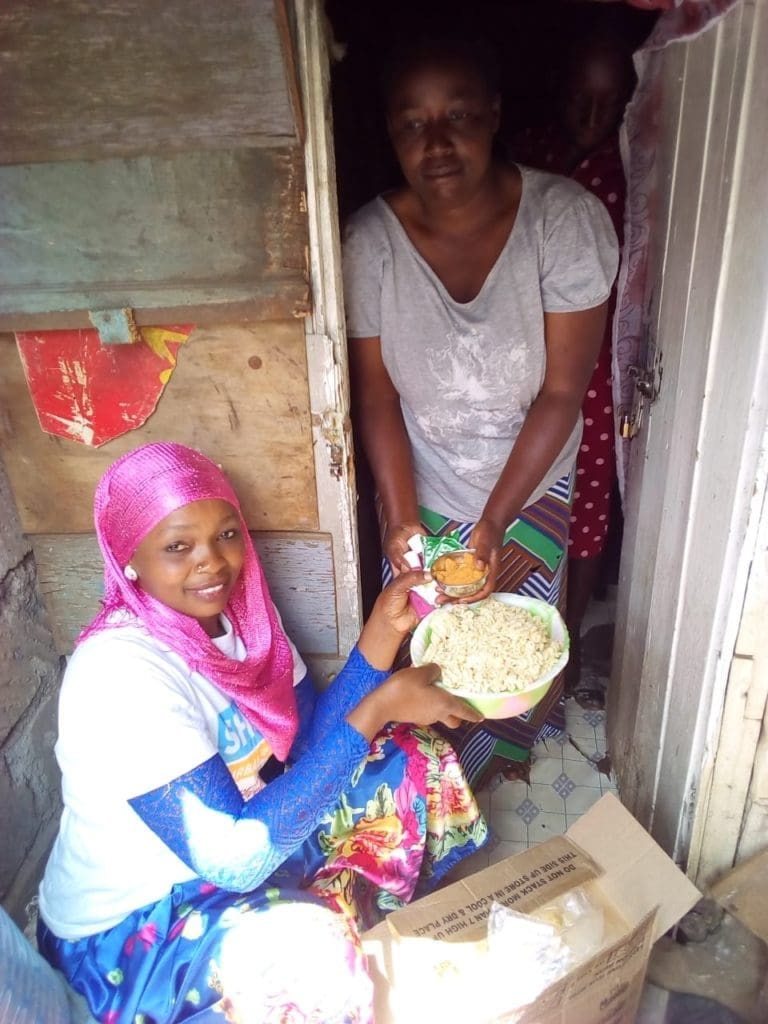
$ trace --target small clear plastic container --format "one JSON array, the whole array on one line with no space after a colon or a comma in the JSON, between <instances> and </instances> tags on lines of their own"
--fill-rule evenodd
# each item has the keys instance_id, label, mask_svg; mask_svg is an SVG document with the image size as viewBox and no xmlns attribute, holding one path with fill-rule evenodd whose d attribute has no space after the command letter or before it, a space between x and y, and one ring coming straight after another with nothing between
<instances>
[{"instance_id":1,"label":"small clear plastic container","mask_svg":"<svg viewBox=\"0 0 768 1024\"><path fill-rule=\"evenodd\" d=\"M477 564L474 551L470 549L446 552L437 558L429 568L437 584L440 591L451 597L464 597L471 596L482 590L488 578L488 567L483 568Z\"/></svg>"}]
</instances>

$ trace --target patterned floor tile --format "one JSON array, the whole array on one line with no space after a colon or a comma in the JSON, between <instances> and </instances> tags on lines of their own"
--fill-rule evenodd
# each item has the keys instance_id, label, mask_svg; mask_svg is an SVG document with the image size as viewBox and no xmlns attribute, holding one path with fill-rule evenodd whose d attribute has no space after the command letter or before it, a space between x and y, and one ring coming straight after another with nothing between
<instances>
[{"instance_id":1,"label":"patterned floor tile","mask_svg":"<svg viewBox=\"0 0 768 1024\"><path fill-rule=\"evenodd\" d=\"M532 783L546 784L550 785L563 773L563 760L559 751L557 758L551 757L538 758L534 763L530 774L530 778Z\"/></svg>"},{"instance_id":2,"label":"patterned floor tile","mask_svg":"<svg viewBox=\"0 0 768 1024\"><path fill-rule=\"evenodd\" d=\"M542 811L528 827L528 843L529 847L540 843L554 836L563 834L566 830L566 813L552 813Z\"/></svg>"},{"instance_id":3,"label":"patterned floor tile","mask_svg":"<svg viewBox=\"0 0 768 1024\"><path fill-rule=\"evenodd\" d=\"M487 789L475 795L480 811L487 817L490 811L491 795Z\"/></svg>"},{"instance_id":4,"label":"patterned floor tile","mask_svg":"<svg viewBox=\"0 0 768 1024\"><path fill-rule=\"evenodd\" d=\"M570 780L577 786L585 786L600 789L600 782L599 773L593 763L583 758L579 761L566 761L564 770Z\"/></svg>"},{"instance_id":5,"label":"patterned floor tile","mask_svg":"<svg viewBox=\"0 0 768 1024\"><path fill-rule=\"evenodd\" d=\"M526 825L529 827L542 812L540 806L530 799L527 795L515 809L515 812Z\"/></svg>"},{"instance_id":6,"label":"patterned floor tile","mask_svg":"<svg viewBox=\"0 0 768 1024\"><path fill-rule=\"evenodd\" d=\"M602 796L601 788L581 786L577 786L565 801L565 811L569 827L580 816L592 807Z\"/></svg>"},{"instance_id":7,"label":"patterned floor tile","mask_svg":"<svg viewBox=\"0 0 768 1024\"><path fill-rule=\"evenodd\" d=\"M575 715L570 717L567 723L567 731L569 735L577 739L587 739L594 742L598 734L594 726L586 720L581 715Z\"/></svg>"},{"instance_id":8,"label":"patterned floor tile","mask_svg":"<svg viewBox=\"0 0 768 1024\"><path fill-rule=\"evenodd\" d=\"M575 717L581 717L583 709L574 698L566 697L564 701L566 724L570 723Z\"/></svg>"},{"instance_id":9,"label":"patterned floor tile","mask_svg":"<svg viewBox=\"0 0 768 1024\"><path fill-rule=\"evenodd\" d=\"M526 783L522 781L506 781L491 792L491 799L490 806L492 815L497 809L504 810L513 810L526 798L528 788Z\"/></svg>"},{"instance_id":10,"label":"patterned floor tile","mask_svg":"<svg viewBox=\"0 0 768 1024\"><path fill-rule=\"evenodd\" d=\"M542 811L557 813L564 813L565 809L563 796L551 785L537 783L531 785L529 789L529 799Z\"/></svg>"},{"instance_id":11,"label":"patterned floor tile","mask_svg":"<svg viewBox=\"0 0 768 1024\"><path fill-rule=\"evenodd\" d=\"M605 713L603 710L589 709L582 709L581 713L581 717L593 727L597 730L604 728L605 720Z\"/></svg>"},{"instance_id":12,"label":"patterned floor tile","mask_svg":"<svg viewBox=\"0 0 768 1024\"><path fill-rule=\"evenodd\" d=\"M524 820L516 811L502 810L496 810L493 815L492 826L494 832L502 842L527 842L527 826Z\"/></svg>"},{"instance_id":13,"label":"patterned floor tile","mask_svg":"<svg viewBox=\"0 0 768 1024\"><path fill-rule=\"evenodd\" d=\"M562 755L564 761L584 761L598 756L598 745L595 738L589 738L573 736L571 741L563 748Z\"/></svg>"},{"instance_id":14,"label":"patterned floor tile","mask_svg":"<svg viewBox=\"0 0 768 1024\"><path fill-rule=\"evenodd\" d=\"M532 750L532 754L533 758L555 757L560 756L561 750L564 744L568 743L567 732L557 734L539 742Z\"/></svg>"}]
</instances>

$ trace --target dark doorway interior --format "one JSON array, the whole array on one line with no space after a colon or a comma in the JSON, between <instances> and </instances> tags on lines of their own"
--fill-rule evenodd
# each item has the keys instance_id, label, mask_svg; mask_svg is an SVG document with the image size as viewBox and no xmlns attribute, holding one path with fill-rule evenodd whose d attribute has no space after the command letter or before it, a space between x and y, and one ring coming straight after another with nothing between
<instances>
[{"instance_id":1,"label":"dark doorway interior","mask_svg":"<svg viewBox=\"0 0 768 1024\"><path fill-rule=\"evenodd\" d=\"M617 3L574 3L563 0L477 0L473 3L425 0L327 0L326 8L337 51L344 55L332 65L332 92L335 133L338 195L341 221L370 199L396 185L401 177L386 134L384 113L379 92L379 75L390 48L413 35L467 33L483 36L492 42L498 54L502 81L502 122L498 141L503 148L524 129L545 125L551 119L558 73L567 44L575 32L600 31L607 21L614 23L636 49L649 33L658 15ZM380 550L371 476L359 446L356 450L359 502L359 526L364 609L366 617L380 588ZM606 549L605 568L597 596L617 580L621 540L620 502L616 498L617 514Z\"/></svg>"}]
</instances>

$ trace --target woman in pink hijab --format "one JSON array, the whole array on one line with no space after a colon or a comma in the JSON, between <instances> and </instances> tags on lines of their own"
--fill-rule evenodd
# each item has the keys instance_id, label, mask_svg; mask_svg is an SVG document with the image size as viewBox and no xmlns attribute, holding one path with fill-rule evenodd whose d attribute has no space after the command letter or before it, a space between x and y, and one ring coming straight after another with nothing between
<instances>
[{"instance_id":1,"label":"woman in pink hijab","mask_svg":"<svg viewBox=\"0 0 768 1024\"><path fill-rule=\"evenodd\" d=\"M61 691L57 756L62 772L65 809L40 890L39 948L86 999L96 1021L108 1023L208 1021L215 1010L231 1021L371 1022L371 989L358 931L432 886L485 841L487 831L450 746L427 727L436 721L452 726L479 716L459 699L434 686L434 666L389 674L394 654L416 618L408 603L408 588L424 580L421 573L404 574L382 593L347 663L328 689L318 694L296 649L283 631L231 484L205 455L177 443L145 444L116 461L96 488L95 524L105 564L104 608L83 633L66 671Z\"/></svg>"}]
</instances>

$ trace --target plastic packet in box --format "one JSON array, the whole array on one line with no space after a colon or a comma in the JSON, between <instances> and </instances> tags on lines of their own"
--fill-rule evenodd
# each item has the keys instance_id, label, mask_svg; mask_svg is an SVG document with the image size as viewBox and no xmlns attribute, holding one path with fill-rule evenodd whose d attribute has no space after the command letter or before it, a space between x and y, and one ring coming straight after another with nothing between
<instances>
[{"instance_id":1,"label":"plastic packet in box","mask_svg":"<svg viewBox=\"0 0 768 1024\"><path fill-rule=\"evenodd\" d=\"M532 1002L547 988L576 966L598 951L606 936L603 908L590 898L583 887L576 887L528 914L522 914L497 902L493 902L488 920L488 950L497 972L507 968L509 983L504 994L505 1005L500 1010L524 1006ZM512 963L515 969L509 972Z\"/></svg>"},{"instance_id":2,"label":"plastic packet in box","mask_svg":"<svg viewBox=\"0 0 768 1024\"><path fill-rule=\"evenodd\" d=\"M449 1024L630 1024L635 1020L652 942L662 936L700 897L699 892L612 794L606 794L562 836L557 836L390 913L385 921L362 935L375 991L377 1024L418 1024L434 1019ZM532 918L541 915L550 933L543 932L538 954L515 943L515 954L489 955L488 917L495 903ZM528 979L532 961L541 963L541 950L548 947L563 974L555 980ZM597 938L602 922L591 913L576 914L568 927L569 896L580 888L603 914L601 939ZM568 967L568 958L577 951L587 958ZM519 1004L534 988L540 991L527 1006ZM560 930L561 942L552 944L553 929ZM503 930L516 927L508 918Z\"/></svg>"}]
</instances>

